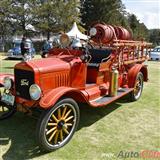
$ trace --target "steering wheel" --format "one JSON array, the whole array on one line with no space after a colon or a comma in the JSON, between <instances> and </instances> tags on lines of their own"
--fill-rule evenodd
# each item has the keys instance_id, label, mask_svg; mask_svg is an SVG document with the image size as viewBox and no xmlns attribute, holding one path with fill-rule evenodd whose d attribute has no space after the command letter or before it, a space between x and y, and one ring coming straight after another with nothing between
<instances>
[{"instance_id":1,"label":"steering wheel","mask_svg":"<svg viewBox=\"0 0 160 160\"><path fill-rule=\"evenodd\" d=\"M90 49L94 49L94 47L89 40L80 39L80 41L82 41L86 43L89 50Z\"/></svg>"}]
</instances>

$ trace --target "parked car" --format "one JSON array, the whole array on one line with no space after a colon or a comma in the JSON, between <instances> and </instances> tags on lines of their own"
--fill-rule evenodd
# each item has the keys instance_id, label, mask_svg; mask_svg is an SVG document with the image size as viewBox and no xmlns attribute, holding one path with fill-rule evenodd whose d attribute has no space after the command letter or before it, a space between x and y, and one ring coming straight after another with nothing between
<instances>
[{"instance_id":1,"label":"parked car","mask_svg":"<svg viewBox=\"0 0 160 160\"><path fill-rule=\"evenodd\" d=\"M13 43L13 48L9 49L7 55L8 58L14 58L19 59L23 58L21 53L21 49L20 44L21 46L21 40L14 40ZM33 58L35 54L35 47L34 49L33 44L31 40L30 39L26 39L26 44L28 49L29 47L29 55L30 53Z\"/></svg>"},{"instance_id":2,"label":"parked car","mask_svg":"<svg viewBox=\"0 0 160 160\"><path fill-rule=\"evenodd\" d=\"M153 60L160 60L160 46L158 46L154 48L150 53L150 59Z\"/></svg>"}]
</instances>

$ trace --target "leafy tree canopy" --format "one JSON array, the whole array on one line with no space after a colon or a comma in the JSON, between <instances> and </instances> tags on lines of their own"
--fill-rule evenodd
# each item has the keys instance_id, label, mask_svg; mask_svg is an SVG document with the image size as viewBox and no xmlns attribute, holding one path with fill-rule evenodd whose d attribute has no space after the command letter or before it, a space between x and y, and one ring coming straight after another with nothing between
<instances>
[{"instance_id":1,"label":"leafy tree canopy","mask_svg":"<svg viewBox=\"0 0 160 160\"><path fill-rule=\"evenodd\" d=\"M151 41L156 44L158 44L160 40L159 39L159 30L151 30L150 33L144 23L140 23L136 16L137 15L127 13L123 4L121 0L0 0L0 39L6 39L14 34L21 34L19 35L25 34L33 36L33 35L42 33L44 35L49 39L52 33L63 31L68 31L71 27L74 21L81 25L87 29L94 22L104 22L107 24L115 25L119 25L124 27L128 29L132 34L134 39L140 39L144 38Z\"/></svg>"},{"instance_id":2,"label":"leafy tree canopy","mask_svg":"<svg viewBox=\"0 0 160 160\"><path fill-rule=\"evenodd\" d=\"M66 1L62 0L56 1L58 0L50 0L44 1L44 0L39 3L38 3L36 8L34 9L34 13L36 16L36 21L37 23L35 25L36 28L43 32L46 32L47 34L48 40L50 36L50 32L66 31L67 30L70 28L74 21L78 22L80 21L79 17L79 13L78 9L79 5L79 1L77 0L70 0Z\"/></svg>"}]
</instances>

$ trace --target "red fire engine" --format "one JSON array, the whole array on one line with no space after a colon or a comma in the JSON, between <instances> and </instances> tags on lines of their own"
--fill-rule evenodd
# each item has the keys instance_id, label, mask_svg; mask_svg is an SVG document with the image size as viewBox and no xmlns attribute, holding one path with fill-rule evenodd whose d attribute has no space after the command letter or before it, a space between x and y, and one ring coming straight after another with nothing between
<instances>
[{"instance_id":1,"label":"red fire engine","mask_svg":"<svg viewBox=\"0 0 160 160\"><path fill-rule=\"evenodd\" d=\"M70 141L79 123L80 114L79 103L81 102L86 103L92 107L102 107L129 93L131 102L139 99L141 95L143 87L143 81L148 81L148 74L147 67L143 62L147 61L147 56L143 49L148 50L151 44L144 41L133 41L131 35L125 28L107 25L102 23L103 24L95 24L89 31L89 35L87 40L81 40L76 37L72 38L63 33L60 37L60 40L54 48L50 50L47 58L45 58L23 62L16 64L14 68L14 75L1 74L0 79L0 83L4 93L1 94L0 117L1 120L11 116L16 110L31 113L33 109L38 109L42 111L37 127L37 138L40 146L47 151L51 151L60 148Z\"/></svg>"}]
</instances>

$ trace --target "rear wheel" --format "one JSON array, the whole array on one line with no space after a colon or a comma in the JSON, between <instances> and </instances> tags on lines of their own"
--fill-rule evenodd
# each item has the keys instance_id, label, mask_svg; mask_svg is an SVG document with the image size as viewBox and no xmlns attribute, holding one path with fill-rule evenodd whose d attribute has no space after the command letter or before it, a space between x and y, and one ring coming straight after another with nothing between
<instances>
[{"instance_id":1,"label":"rear wheel","mask_svg":"<svg viewBox=\"0 0 160 160\"><path fill-rule=\"evenodd\" d=\"M43 113L38 124L37 129L37 136L40 147L46 151L51 151L60 148L69 142L73 135L78 125L79 121L80 114L79 112L79 108L77 104L73 99L67 98L60 101L54 106L48 110Z\"/></svg>"},{"instance_id":2,"label":"rear wheel","mask_svg":"<svg viewBox=\"0 0 160 160\"><path fill-rule=\"evenodd\" d=\"M131 101L137 101L141 96L143 88L143 75L140 71L137 75L134 87L134 89L130 94Z\"/></svg>"}]
</instances>

